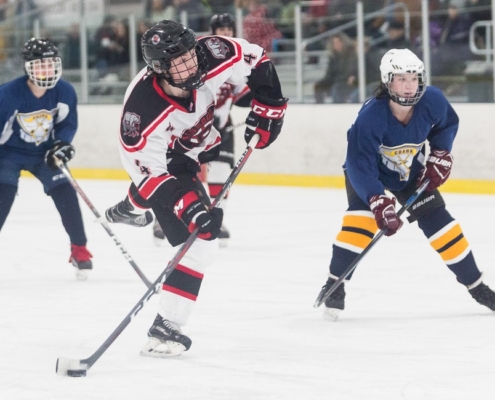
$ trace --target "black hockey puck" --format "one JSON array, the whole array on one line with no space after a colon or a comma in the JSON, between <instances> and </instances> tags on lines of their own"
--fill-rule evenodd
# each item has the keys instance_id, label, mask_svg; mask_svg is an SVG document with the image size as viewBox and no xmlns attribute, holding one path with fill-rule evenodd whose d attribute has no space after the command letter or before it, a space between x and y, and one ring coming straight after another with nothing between
<instances>
[{"instance_id":1,"label":"black hockey puck","mask_svg":"<svg viewBox=\"0 0 495 400\"><path fill-rule=\"evenodd\" d=\"M82 369L77 369L79 370L67 370L67 375L71 377L82 377L86 376L86 370Z\"/></svg>"}]
</instances>

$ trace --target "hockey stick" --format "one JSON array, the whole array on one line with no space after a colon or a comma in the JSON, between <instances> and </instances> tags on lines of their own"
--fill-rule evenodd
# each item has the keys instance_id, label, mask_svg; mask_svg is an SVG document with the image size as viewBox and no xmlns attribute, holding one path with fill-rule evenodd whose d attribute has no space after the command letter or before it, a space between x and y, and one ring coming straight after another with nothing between
<instances>
[{"instance_id":1,"label":"hockey stick","mask_svg":"<svg viewBox=\"0 0 495 400\"><path fill-rule=\"evenodd\" d=\"M102 225L105 230L119 248L126 259L148 288L151 287L151 283L140 269L131 256L111 229L105 219L103 219L98 211L91 202L86 195L79 186L75 180L71 175L67 167L62 161L57 159L56 163L58 167L63 173L91 210L96 217L98 222Z\"/></svg>"},{"instance_id":2,"label":"hockey stick","mask_svg":"<svg viewBox=\"0 0 495 400\"><path fill-rule=\"evenodd\" d=\"M99 348L89 357L85 359L80 359L58 358L56 365L56 373L62 376L79 377L86 376L87 372L111 345L124 330L154 294L158 292L163 283L174 269L192 245L199 233L199 229L197 227L189 237L163 271L145 293L138 302L124 319ZM224 195L230 188L248 159L254 148L259 140L259 135L254 135L247 147L224 184L220 192L213 202L211 207L215 207L219 205Z\"/></svg>"},{"instance_id":3,"label":"hockey stick","mask_svg":"<svg viewBox=\"0 0 495 400\"><path fill-rule=\"evenodd\" d=\"M380 230L373 239L368 245L354 260L347 268L343 273L333 284L328 290L322 289L319 294L313 306L314 308L318 308L321 304L325 302L328 297L332 294L343 281L357 266L362 259L380 239L385 233L385 231ZM429 184L429 179L426 179L411 196L396 214L400 217L418 198L423 192Z\"/></svg>"}]
</instances>

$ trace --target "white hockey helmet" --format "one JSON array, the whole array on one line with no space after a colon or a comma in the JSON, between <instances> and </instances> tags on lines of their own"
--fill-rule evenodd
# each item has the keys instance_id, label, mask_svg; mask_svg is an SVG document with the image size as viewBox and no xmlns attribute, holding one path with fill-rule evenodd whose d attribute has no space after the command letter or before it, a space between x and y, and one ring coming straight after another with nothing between
<instances>
[{"instance_id":1,"label":"white hockey helmet","mask_svg":"<svg viewBox=\"0 0 495 400\"><path fill-rule=\"evenodd\" d=\"M410 106L417 104L426 89L426 76L423 63L413 52L408 49L391 49L382 57L380 66L381 80L386 87L392 100L401 105ZM415 96L406 98L399 96L390 89L390 84L393 80L394 75L399 74L407 74L409 73L416 73L418 77L419 83L418 89Z\"/></svg>"}]
</instances>

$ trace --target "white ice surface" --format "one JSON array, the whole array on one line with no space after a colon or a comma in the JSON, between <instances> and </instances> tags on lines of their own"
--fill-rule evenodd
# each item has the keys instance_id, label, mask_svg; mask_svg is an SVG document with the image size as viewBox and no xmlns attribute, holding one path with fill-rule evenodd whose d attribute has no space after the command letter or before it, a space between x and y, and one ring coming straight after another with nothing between
<instances>
[{"instance_id":1,"label":"white ice surface","mask_svg":"<svg viewBox=\"0 0 495 400\"><path fill-rule=\"evenodd\" d=\"M347 289L346 308L336 323L324 321L321 310L311 307L325 279L333 240L339 230L346 203L344 190L245 186L233 186L225 220L233 236L228 247L221 249L214 265L207 271L194 313L184 331L194 340L191 350L178 359L151 359L138 356L157 310L158 296L154 297L88 372L85 378L60 377L54 373L57 357L88 358L104 342L146 291L144 284L80 198L89 242L88 247L94 256L94 270L87 282L76 281L69 259L69 242L51 199L44 195L39 181L22 178L16 202L0 235L0 399L12 400L187 399L237 400L336 399L340 400L457 399L493 398L495 394L495 314L475 302L433 251L416 225L407 225L394 237L382 239L362 262ZM461 223L487 283L495 288L494 214L495 196L445 194L449 210ZM142 229L119 225L111 227L148 278L153 281L163 269L173 250L154 245L150 226ZM100 213L124 197L129 181L78 181Z\"/></svg>"}]
</instances>

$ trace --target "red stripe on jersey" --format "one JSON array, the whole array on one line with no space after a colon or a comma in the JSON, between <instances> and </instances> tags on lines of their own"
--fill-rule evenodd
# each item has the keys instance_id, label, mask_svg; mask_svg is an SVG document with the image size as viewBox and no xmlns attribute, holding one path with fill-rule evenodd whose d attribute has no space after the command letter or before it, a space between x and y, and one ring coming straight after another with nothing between
<instances>
[{"instance_id":1,"label":"red stripe on jersey","mask_svg":"<svg viewBox=\"0 0 495 400\"><path fill-rule=\"evenodd\" d=\"M221 190L223 186L222 184L215 184L209 183L208 186L210 194L210 197L215 198L217 197ZM227 194L224 196L225 200L228 196L228 191Z\"/></svg>"},{"instance_id":2,"label":"red stripe on jersey","mask_svg":"<svg viewBox=\"0 0 495 400\"><path fill-rule=\"evenodd\" d=\"M174 287L169 286L165 284L163 284L162 289L165 291L167 291L178 295L184 297L193 301L195 301L197 300L197 296L187 292L181 290Z\"/></svg>"},{"instance_id":3,"label":"red stripe on jersey","mask_svg":"<svg viewBox=\"0 0 495 400\"><path fill-rule=\"evenodd\" d=\"M189 268L183 265L179 264L178 264L176 268L178 270L183 272L196 278L202 279L204 278L204 274L200 273Z\"/></svg>"},{"instance_id":4,"label":"red stripe on jersey","mask_svg":"<svg viewBox=\"0 0 495 400\"><path fill-rule=\"evenodd\" d=\"M188 110L181 105L168 95L166 94L161 86L158 81L158 78L155 74L153 81L153 86L156 92L163 98L168 102L174 106L175 108L187 113L191 111L189 110ZM195 105L196 101L196 90L192 90L193 102Z\"/></svg>"},{"instance_id":5,"label":"red stripe on jersey","mask_svg":"<svg viewBox=\"0 0 495 400\"><path fill-rule=\"evenodd\" d=\"M235 57L234 57L223 63L216 68L209 71L205 80L211 79L212 78L224 71L228 68L230 68L232 65L241 60L242 56L242 50L240 44L232 41L231 42L234 46L236 49ZM228 38L224 37L224 39L228 40Z\"/></svg>"},{"instance_id":6,"label":"red stripe on jersey","mask_svg":"<svg viewBox=\"0 0 495 400\"><path fill-rule=\"evenodd\" d=\"M145 179L138 189L140 194L144 199L148 200L163 183L171 179L176 179L174 176L166 174L168 175L164 175L156 177L149 177Z\"/></svg>"}]
</instances>

